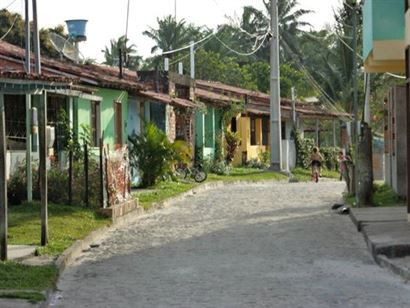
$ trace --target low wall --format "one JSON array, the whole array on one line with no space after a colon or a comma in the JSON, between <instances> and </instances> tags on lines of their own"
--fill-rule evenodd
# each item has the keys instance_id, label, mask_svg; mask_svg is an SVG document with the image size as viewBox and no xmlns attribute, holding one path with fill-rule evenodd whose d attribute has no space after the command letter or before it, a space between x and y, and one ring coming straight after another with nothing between
<instances>
[{"instance_id":1,"label":"low wall","mask_svg":"<svg viewBox=\"0 0 410 308\"><path fill-rule=\"evenodd\" d=\"M138 200L131 199L131 200L126 201L108 208L102 209L100 211L101 214L112 219L113 222L115 222L120 218L130 213L139 209L143 210L143 209L139 207L139 203Z\"/></svg>"}]
</instances>

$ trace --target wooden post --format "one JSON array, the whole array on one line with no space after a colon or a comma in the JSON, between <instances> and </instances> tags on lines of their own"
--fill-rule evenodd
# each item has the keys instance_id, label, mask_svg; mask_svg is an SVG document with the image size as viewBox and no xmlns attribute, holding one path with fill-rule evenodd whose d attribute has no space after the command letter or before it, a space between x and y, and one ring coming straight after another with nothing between
<instances>
[{"instance_id":1,"label":"wooden post","mask_svg":"<svg viewBox=\"0 0 410 308\"><path fill-rule=\"evenodd\" d=\"M334 118L333 123L333 147L337 147L336 131L336 121Z\"/></svg>"},{"instance_id":2,"label":"wooden post","mask_svg":"<svg viewBox=\"0 0 410 308\"><path fill-rule=\"evenodd\" d=\"M47 122L47 93L44 91L40 98L39 111L39 150L40 162L39 166L40 182L41 206L41 246L46 246L48 242L48 198L47 175L47 165L48 147L46 138Z\"/></svg>"},{"instance_id":3,"label":"wooden post","mask_svg":"<svg viewBox=\"0 0 410 308\"><path fill-rule=\"evenodd\" d=\"M104 193L104 167L103 152L103 148L104 132L103 132L99 142L99 164L100 170L99 174L100 178L100 204L101 208L105 208Z\"/></svg>"},{"instance_id":4,"label":"wooden post","mask_svg":"<svg viewBox=\"0 0 410 308\"><path fill-rule=\"evenodd\" d=\"M5 122L4 94L0 94L0 251L0 259L3 261L7 260L7 238L8 234L7 230L8 226L7 209L7 190L6 167L6 145Z\"/></svg>"},{"instance_id":5,"label":"wooden post","mask_svg":"<svg viewBox=\"0 0 410 308\"><path fill-rule=\"evenodd\" d=\"M69 151L69 180L68 187L69 201L69 205L72 205L72 199L73 191L72 193L73 181L73 152L71 148Z\"/></svg>"},{"instance_id":6,"label":"wooden post","mask_svg":"<svg viewBox=\"0 0 410 308\"><path fill-rule=\"evenodd\" d=\"M27 94L29 95L26 95L26 167L27 189L27 200L28 202L32 202L32 161L31 155L32 151L32 142L31 119L31 95Z\"/></svg>"},{"instance_id":7,"label":"wooden post","mask_svg":"<svg viewBox=\"0 0 410 308\"><path fill-rule=\"evenodd\" d=\"M108 163L109 157L109 146L108 144L106 149L104 146L105 165L106 183L105 182L106 186L107 204L108 208L111 204L110 203L110 195L109 184L108 167L109 161Z\"/></svg>"},{"instance_id":8,"label":"wooden post","mask_svg":"<svg viewBox=\"0 0 410 308\"><path fill-rule=\"evenodd\" d=\"M88 208L89 204L89 172L88 167L89 169L88 162L89 164L88 157L88 147L86 143L84 145L84 161L85 179L85 203Z\"/></svg>"},{"instance_id":9,"label":"wooden post","mask_svg":"<svg viewBox=\"0 0 410 308\"><path fill-rule=\"evenodd\" d=\"M320 122L317 118L316 123L316 130L315 132L316 146L318 146L319 148L320 144Z\"/></svg>"}]
</instances>

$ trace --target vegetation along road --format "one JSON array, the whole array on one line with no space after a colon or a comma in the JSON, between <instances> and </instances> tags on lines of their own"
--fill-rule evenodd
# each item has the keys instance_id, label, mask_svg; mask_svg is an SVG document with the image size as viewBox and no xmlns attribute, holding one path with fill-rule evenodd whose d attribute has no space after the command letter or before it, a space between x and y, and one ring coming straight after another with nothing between
<instances>
[{"instance_id":1,"label":"vegetation along road","mask_svg":"<svg viewBox=\"0 0 410 308\"><path fill-rule=\"evenodd\" d=\"M230 186L192 195L176 205L144 216L137 222L124 228L114 230L103 239L99 247L84 253L62 276L58 286L60 293L55 295L52 306L59 307L401 307L410 304L410 286L375 264L367 250L361 235L356 232L349 218L331 213L330 206L339 200L344 187L343 183L324 181L318 184L308 183L272 183Z\"/></svg>"}]
</instances>

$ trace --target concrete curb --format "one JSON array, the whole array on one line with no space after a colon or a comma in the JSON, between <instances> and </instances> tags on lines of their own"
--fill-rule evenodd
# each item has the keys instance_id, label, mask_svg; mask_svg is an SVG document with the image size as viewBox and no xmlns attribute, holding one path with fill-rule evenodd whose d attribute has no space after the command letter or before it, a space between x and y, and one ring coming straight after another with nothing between
<instances>
[{"instance_id":1,"label":"concrete curb","mask_svg":"<svg viewBox=\"0 0 410 308\"><path fill-rule=\"evenodd\" d=\"M409 281L410 279L410 270L395 263L393 258L401 256L400 252L405 248L408 250L409 247L404 247L401 245L394 245L394 244L386 246L378 245L372 242L369 236L366 231L366 222L362 222L357 219L351 210L349 216L353 223L357 228L358 232L362 233L364 239L370 253L375 262L380 266L387 269L403 278L404 280Z\"/></svg>"},{"instance_id":2,"label":"concrete curb","mask_svg":"<svg viewBox=\"0 0 410 308\"><path fill-rule=\"evenodd\" d=\"M390 259L387 257L383 255L376 255L375 258L376 264L377 262L380 266L388 269L394 273L402 277L404 280L409 281L410 279L410 270L406 268L400 266L396 264Z\"/></svg>"}]
</instances>

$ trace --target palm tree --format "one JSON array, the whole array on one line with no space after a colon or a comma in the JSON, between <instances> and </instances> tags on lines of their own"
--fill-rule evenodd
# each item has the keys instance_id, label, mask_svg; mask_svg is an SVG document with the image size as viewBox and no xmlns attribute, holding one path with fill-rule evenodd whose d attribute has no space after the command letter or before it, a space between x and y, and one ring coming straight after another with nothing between
<instances>
[{"instance_id":1,"label":"palm tree","mask_svg":"<svg viewBox=\"0 0 410 308\"><path fill-rule=\"evenodd\" d=\"M289 59L290 57L284 50L285 45L288 46L293 53L299 54L299 48L298 39L303 32L305 31L300 28L311 25L310 24L300 20L303 17L307 14L311 13L313 11L298 8L299 4L298 0L278 0L278 19L281 50L281 57L284 59ZM271 1L263 0L266 11L265 13L251 6L244 7L242 18L240 24L241 39L244 43L244 45L255 44L255 35L262 36L268 32L270 28ZM267 60L269 59L269 45L267 39L265 45L256 56L260 59Z\"/></svg>"},{"instance_id":2,"label":"palm tree","mask_svg":"<svg viewBox=\"0 0 410 308\"><path fill-rule=\"evenodd\" d=\"M124 36L120 36L117 41L114 39L110 40L110 47L106 46L104 50L101 50L104 54L105 59L104 64L112 66L119 66L119 51L121 50L123 54L123 66L130 69L134 70L138 70L142 57L135 54L137 53L136 46L133 44L128 46L128 39Z\"/></svg>"},{"instance_id":3,"label":"palm tree","mask_svg":"<svg viewBox=\"0 0 410 308\"><path fill-rule=\"evenodd\" d=\"M195 39L192 34L193 34L193 26L186 24L185 20L177 21L173 16L169 15L162 19L157 18L158 28L155 29L151 27L147 30L143 32L143 35L147 36L155 41L155 45L151 48L151 53L154 53L159 50L163 51L163 52L179 48L189 43L190 41Z\"/></svg>"}]
</instances>

